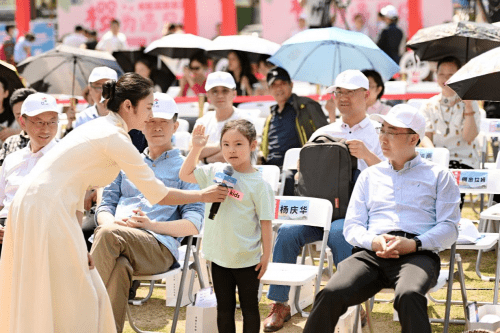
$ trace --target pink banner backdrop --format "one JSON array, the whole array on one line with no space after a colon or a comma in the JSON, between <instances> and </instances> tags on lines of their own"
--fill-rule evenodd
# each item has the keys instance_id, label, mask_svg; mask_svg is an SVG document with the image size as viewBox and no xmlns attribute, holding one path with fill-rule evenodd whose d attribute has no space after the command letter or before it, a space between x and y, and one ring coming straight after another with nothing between
<instances>
[{"instance_id":1,"label":"pink banner backdrop","mask_svg":"<svg viewBox=\"0 0 500 333\"><path fill-rule=\"evenodd\" d=\"M58 8L59 37L73 31L76 25L81 25L88 29L93 29L97 31L100 38L109 28L109 22L114 18L118 19L121 23L121 27L120 31L126 35L128 43L131 49L136 49L142 46L146 46L154 40L160 38L162 29L165 22L178 23L182 23L184 14L182 0L83 0L76 4L71 5L67 11L62 7Z\"/></svg>"},{"instance_id":2,"label":"pink banner backdrop","mask_svg":"<svg viewBox=\"0 0 500 333\"><path fill-rule=\"evenodd\" d=\"M281 43L290 37L291 33L297 28L297 22L302 10L299 4L298 0L261 0L261 16L263 28L263 33L262 37L278 43ZM381 8L390 4L394 5L398 10L400 17L399 26L407 33L408 4L408 0L353 0L345 13L345 17L351 30L354 28L354 16L359 13L365 17L367 24L370 37L375 38L377 29L377 15ZM423 26L426 27L442 23L451 20L453 11L451 1L422 0L422 8ZM335 27L345 28L344 21L340 12L337 11Z\"/></svg>"}]
</instances>

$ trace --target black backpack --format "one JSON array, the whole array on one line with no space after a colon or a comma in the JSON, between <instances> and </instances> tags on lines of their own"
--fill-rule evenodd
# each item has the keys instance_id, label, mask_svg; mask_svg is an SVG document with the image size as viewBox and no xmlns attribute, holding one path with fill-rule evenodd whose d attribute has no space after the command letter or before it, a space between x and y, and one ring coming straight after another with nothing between
<instances>
[{"instance_id":1,"label":"black backpack","mask_svg":"<svg viewBox=\"0 0 500 333\"><path fill-rule=\"evenodd\" d=\"M305 144L300 151L299 172L298 183L295 189L295 194L299 196L303 196L327 199L332 203L333 209L332 221L345 217L347 208L354 184L354 175L357 175L357 158L351 155L344 139L336 138L326 135L320 135L312 141Z\"/></svg>"}]
</instances>

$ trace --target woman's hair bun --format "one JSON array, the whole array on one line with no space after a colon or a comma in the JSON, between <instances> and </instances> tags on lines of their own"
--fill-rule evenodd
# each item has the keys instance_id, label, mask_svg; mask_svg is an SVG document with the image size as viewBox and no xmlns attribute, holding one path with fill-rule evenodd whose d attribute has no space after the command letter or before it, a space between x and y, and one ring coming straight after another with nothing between
<instances>
[{"instance_id":1,"label":"woman's hair bun","mask_svg":"<svg viewBox=\"0 0 500 333\"><path fill-rule=\"evenodd\" d=\"M115 95L116 89L116 81L114 80L107 80L103 85L103 89L102 96L106 99L113 99Z\"/></svg>"}]
</instances>

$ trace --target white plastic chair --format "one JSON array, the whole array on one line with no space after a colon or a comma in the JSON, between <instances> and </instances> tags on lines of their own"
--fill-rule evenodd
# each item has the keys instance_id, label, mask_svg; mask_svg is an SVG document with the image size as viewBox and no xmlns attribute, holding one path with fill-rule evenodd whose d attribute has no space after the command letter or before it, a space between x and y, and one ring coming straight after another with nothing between
<instances>
[{"instance_id":1,"label":"white plastic chair","mask_svg":"<svg viewBox=\"0 0 500 333\"><path fill-rule=\"evenodd\" d=\"M255 166L261 173L264 180L268 182L276 195L279 189L280 171L278 166L272 165L257 165L259 166Z\"/></svg>"},{"instance_id":2,"label":"white plastic chair","mask_svg":"<svg viewBox=\"0 0 500 333\"><path fill-rule=\"evenodd\" d=\"M188 132L181 131L181 132L178 131L174 134L173 139L173 145L174 147L179 149L185 155L188 151L191 138L191 134Z\"/></svg>"},{"instance_id":3,"label":"white plastic chair","mask_svg":"<svg viewBox=\"0 0 500 333\"><path fill-rule=\"evenodd\" d=\"M421 157L431 161L437 164L442 166L447 169L449 168L449 150L446 148L437 147L433 148L421 148L419 147L415 149L420 155Z\"/></svg>"},{"instance_id":4,"label":"white plastic chair","mask_svg":"<svg viewBox=\"0 0 500 333\"><path fill-rule=\"evenodd\" d=\"M142 276L133 276L133 280L137 280L142 281L146 280L150 282L149 291L148 295L144 299L138 300L128 300L126 311L130 326L135 332L142 333L154 333L147 331L143 331L136 326L131 314L129 304L137 305L141 305L151 297L155 285L155 281L163 279L177 274L181 271L181 277L173 319L172 320L171 333L175 333L181 305L188 269L194 269L197 271L201 289L205 286L201 273L197 254L199 250L199 240L196 249L196 255L194 255L195 261L194 266L192 266L188 259L190 258L193 240L193 236L189 236L187 239L187 245L184 260L180 263L181 265L166 272L152 275ZM192 286L192 280L189 286L189 294L191 294Z\"/></svg>"},{"instance_id":5,"label":"white plastic chair","mask_svg":"<svg viewBox=\"0 0 500 333\"><path fill-rule=\"evenodd\" d=\"M276 104L276 102L274 101L262 101L260 102L248 102L242 103L238 105L238 109L256 109L260 110L260 117L267 118L270 114L270 108L271 106Z\"/></svg>"},{"instance_id":6,"label":"white plastic chair","mask_svg":"<svg viewBox=\"0 0 500 333\"><path fill-rule=\"evenodd\" d=\"M284 157L284 160L282 168L283 171L288 170L297 170L297 163L299 159L300 153L301 148L292 148L288 150L287 150ZM282 174L281 180L281 184L280 188L279 195L283 195L284 189L285 180L286 178L284 174Z\"/></svg>"},{"instance_id":7,"label":"white plastic chair","mask_svg":"<svg viewBox=\"0 0 500 333\"><path fill-rule=\"evenodd\" d=\"M176 132L189 132L189 122L185 119L178 118L177 121L179 122L179 126Z\"/></svg>"},{"instance_id":8,"label":"white plastic chair","mask_svg":"<svg viewBox=\"0 0 500 333\"><path fill-rule=\"evenodd\" d=\"M259 139L263 136L262 135L266 120L266 118L263 118L260 117L252 119L252 121L255 127L257 136Z\"/></svg>"},{"instance_id":9,"label":"white plastic chair","mask_svg":"<svg viewBox=\"0 0 500 333\"><path fill-rule=\"evenodd\" d=\"M331 218L333 210L332 204L328 200L324 199L305 197L277 196L276 199L277 212L274 220L272 221L274 225L284 223L302 225L306 225L323 228L323 237L321 245L320 258L320 262L324 261L331 222ZM297 264L275 263L269 263L267 271L261 279L261 284L287 285L296 288L294 303L297 310L303 317L308 315L301 310L299 302L301 287L315 280L315 287L314 296L318 293L320 286L323 269L322 265L317 266ZM303 207L307 207L305 215L299 213L304 211ZM284 214L285 206L287 207L288 214ZM298 211L295 217L292 211Z\"/></svg>"}]
</instances>

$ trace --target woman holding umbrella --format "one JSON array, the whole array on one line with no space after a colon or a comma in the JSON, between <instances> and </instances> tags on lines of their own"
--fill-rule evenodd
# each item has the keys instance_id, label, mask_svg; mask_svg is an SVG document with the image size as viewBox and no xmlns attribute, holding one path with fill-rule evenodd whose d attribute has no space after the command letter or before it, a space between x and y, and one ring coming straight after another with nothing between
<instances>
[{"instance_id":1,"label":"woman holding umbrella","mask_svg":"<svg viewBox=\"0 0 500 333\"><path fill-rule=\"evenodd\" d=\"M127 73L117 81L107 81L103 87L103 95L107 100L108 115L94 120L77 128L41 158L19 189L9 212L0 265L0 321L3 327L2 332L62 332L101 333L116 332L113 316L105 288L93 265L82 236L81 223L85 190L109 184L122 169L150 202L168 205L196 202L222 202L228 192L221 187L215 186L202 191L185 191L165 187L154 175L132 143L127 133L130 129L142 130L152 114L153 99L153 82L134 73Z\"/></svg>"},{"instance_id":2,"label":"woman holding umbrella","mask_svg":"<svg viewBox=\"0 0 500 333\"><path fill-rule=\"evenodd\" d=\"M460 68L461 64L460 60L454 57L445 57L438 62L437 69L437 81L442 90L441 94L432 97L427 102L423 104L420 110L426 119L426 137L422 142L422 147L443 147L448 149L450 153L450 168L455 169L470 169L479 167L479 156L476 146L475 139L479 133L480 123L480 117L479 108L477 102L468 100L463 101L446 83L452 75L456 73Z\"/></svg>"}]
</instances>

